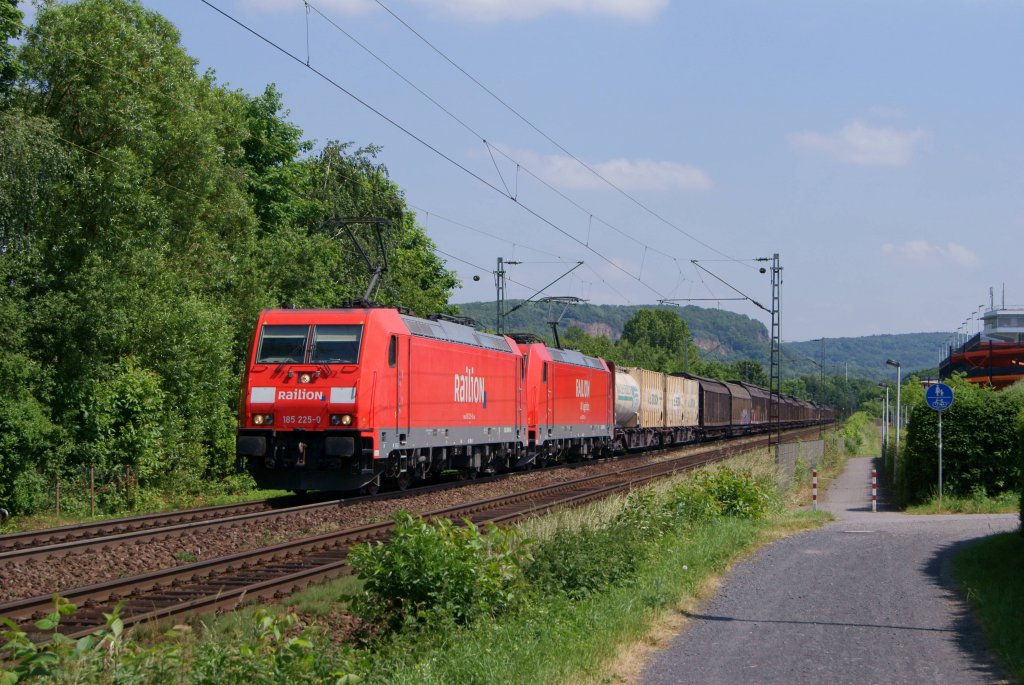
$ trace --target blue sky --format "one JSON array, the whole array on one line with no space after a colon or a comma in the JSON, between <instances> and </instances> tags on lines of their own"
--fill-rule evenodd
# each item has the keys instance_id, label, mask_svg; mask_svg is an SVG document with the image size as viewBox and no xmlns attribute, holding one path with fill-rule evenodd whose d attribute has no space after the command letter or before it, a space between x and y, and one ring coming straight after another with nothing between
<instances>
[{"instance_id":1,"label":"blue sky","mask_svg":"<svg viewBox=\"0 0 1024 685\"><path fill-rule=\"evenodd\" d=\"M620 193L583 167L456 70L372 0L315 0L308 15L309 63L491 185L498 193L196 0L141 0L179 26L185 48L222 81L254 93L273 81L284 94L291 119L319 144L334 139L382 145L381 159L464 284L455 301L494 299L492 271L497 256L531 262L510 268L509 297L525 297L569 268L551 261L586 262L547 294L584 297L595 303L644 304L663 298L733 297L734 293L689 263L693 258L752 298L770 303L770 281L746 259L780 253L783 268L782 333L784 340L955 329L1006 283L1007 304L1024 302L1019 243L1024 232L1024 48L1024 3L1020 0L928 0L833 2L806 0L683 2L676 0L381 0L398 15L557 143L626 192ZM209 0L305 60L308 18L302 0ZM473 134L399 79L327 22L326 15L468 125ZM723 301L721 305L767 322L767 316L748 303Z\"/></svg>"}]
</instances>

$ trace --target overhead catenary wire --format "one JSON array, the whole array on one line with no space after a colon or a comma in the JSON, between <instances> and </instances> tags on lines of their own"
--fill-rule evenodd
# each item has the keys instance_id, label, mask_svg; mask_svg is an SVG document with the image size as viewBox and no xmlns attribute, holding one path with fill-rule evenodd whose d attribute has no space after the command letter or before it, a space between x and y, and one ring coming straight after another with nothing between
<instances>
[{"instance_id":1,"label":"overhead catenary wire","mask_svg":"<svg viewBox=\"0 0 1024 685\"><path fill-rule=\"evenodd\" d=\"M460 72L528 126L595 176L649 214L681 234L715 253L732 261L740 261L700 239L676 225L610 180L570 151L527 118L474 76L467 71L402 18L381 0L374 0L378 5L454 68Z\"/></svg>"},{"instance_id":2,"label":"overhead catenary wire","mask_svg":"<svg viewBox=\"0 0 1024 685\"><path fill-rule=\"evenodd\" d=\"M578 244L614 268L636 280L660 298L664 297L656 288L639 279L613 260L577 238L569 232L532 208L526 205L436 147L354 93L314 66L307 66L303 60L292 52L254 29L208 0L198 0L203 4L290 59L308 69L317 76L432 152L492 190L512 201L530 215Z\"/></svg>"},{"instance_id":3,"label":"overhead catenary wire","mask_svg":"<svg viewBox=\"0 0 1024 685\"><path fill-rule=\"evenodd\" d=\"M307 0L303 3L330 25L394 75L436 107L484 145L508 198L518 202L518 178L520 171L524 172L555 194L585 214L589 217L587 240L582 243L585 248L590 248L590 230L593 218L625 238L651 251L671 259L676 257L645 243L634 236L598 216L562 191L542 178L507 152L491 142L479 131L399 71L383 58ZM516 176L513 190L509 186L494 156L495 151L516 166Z\"/></svg>"},{"instance_id":4,"label":"overhead catenary wire","mask_svg":"<svg viewBox=\"0 0 1024 685\"><path fill-rule=\"evenodd\" d=\"M522 245L508 239L460 221L455 220L411 203L406 204L411 208L427 217L432 216L443 221L512 246L514 250L520 248L554 257L559 261L553 263L565 264L570 262L559 255L527 245ZM584 262L584 267L591 271L596 278L612 293L628 305L633 305L632 301L620 291L613 286L598 272L588 264ZM455 260L473 267L484 272L489 270L469 262L463 259L452 256ZM435 251L447 256L451 255L435 247ZM514 280L507 279L519 285L525 285ZM539 262L530 262L534 264Z\"/></svg>"}]
</instances>

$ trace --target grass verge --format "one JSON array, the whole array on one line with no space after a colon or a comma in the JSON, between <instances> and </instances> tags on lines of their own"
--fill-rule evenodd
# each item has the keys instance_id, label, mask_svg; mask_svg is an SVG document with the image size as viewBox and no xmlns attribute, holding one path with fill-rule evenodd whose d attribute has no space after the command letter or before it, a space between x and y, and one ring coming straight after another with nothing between
<instances>
[{"instance_id":1,"label":"grass verge","mask_svg":"<svg viewBox=\"0 0 1024 685\"><path fill-rule=\"evenodd\" d=\"M941 503L936 496L924 503L909 506L905 509L906 513L919 515L959 513L970 514L1016 513L1020 507L1020 498L1018 492L1006 492L992 497L977 495L966 497L944 496Z\"/></svg>"},{"instance_id":2,"label":"grass verge","mask_svg":"<svg viewBox=\"0 0 1024 685\"><path fill-rule=\"evenodd\" d=\"M441 639L409 641L406 637L396 637L379 653L378 668L365 682L402 684L427 683L441 684L570 682L577 683L620 682L628 674L608 671L626 645L644 641L652 626L673 613L736 560L776 536L779 530L814 526L821 520L804 514L790 514L759 520L721 518L665 543L652 558L641 566L631 581L577 601L558 596L545 603L532 604L527 610L506 620L483 622L446 635Z\"/></svg>"},{"instance_id":3,"label":"grass verge","mask_svg":"<svg viewBox=\"0 0 1024 685\"><path fill-rule=\"evenodd\" d=\"M1005 668L1019 682L1024 682L1024 623L1020 620L1024 612L1024 579L1019 571L1024 565L1024 537L1017 533L1003 533L986 538L962 551L953 561L953 571L982 629L987 644L997 655Z\"/></svg>"},{"instance_id":4,"label":"grass verge","mask_svg":"<svg viewBox=\"0 0 1024 685\"><path fill-rule=\"evenodd\" d=\"M91 517L86 514L63 515L59 518L53 513L40 513L23 516L14 516L6 523L0 526L0 534L6 534L121 518L147 514L228 504L234 504L293 495L289 490L250 490L238 493L209 495L182 495L167 497L147 497L142 504L129 510L101 514Z\"/></svg>"}]
</instances>

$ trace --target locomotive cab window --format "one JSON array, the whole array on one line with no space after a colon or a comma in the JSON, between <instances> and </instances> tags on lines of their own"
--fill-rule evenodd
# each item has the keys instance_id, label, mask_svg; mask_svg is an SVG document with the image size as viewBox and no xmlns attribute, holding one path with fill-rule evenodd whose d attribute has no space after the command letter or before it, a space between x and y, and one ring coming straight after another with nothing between
<instances>
[{"instance_id":1,"label":"locomotive cab window","mask_svg":"<svg viewBox=\"0 0 1024 685\"><path fill-rule=\"evenodd\" d=\"M263 325L256 363L268 364L275 363L302 363L305 359L306 347L309 330L309 325Z\"/></svg>"},{"instance_id":2,"label":"locomotive cab window","mask_svg":"<svg viewBox=\"0 0 1024 685\"><path fill-rule=\"evenodd\" d=\"M362 325L344 324L346 325L317 325L314 330L310 361L312 363L341 364L358 364Z\"/></svg>"},{"instance_id":3,"label":"locomotive cab window","mask_svg":"<svg viewBox=\"0 0 1024 685\"><path fill-rule=\"evenodd\" d=\"M391 368L395 368L397 364L397 336L391 335L388 348L388 366Z\"/></svg>"}]
</instances>

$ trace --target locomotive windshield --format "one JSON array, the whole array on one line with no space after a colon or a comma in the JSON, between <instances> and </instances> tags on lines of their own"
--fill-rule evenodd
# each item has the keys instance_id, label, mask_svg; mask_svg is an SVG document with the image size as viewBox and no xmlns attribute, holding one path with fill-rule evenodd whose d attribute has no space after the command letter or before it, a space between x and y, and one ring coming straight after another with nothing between
<instances>
[{"instance_id":1,"label":"locomotive windshield","mask_svg":"<svg viewBox=\"0 0 1024 685\"><path fill-rule=\"evenodd\" d=\"M309 330L309 325L264 325L262 332L256 363L303 363L305 359L306 346Z\"/></svg>"},{"instance_id":2,"label":"locomotive windshield","mask_svg":"<svg viewBox=\"0 0 1024 685\"><path fill-rule=\"evenodd\" d=\"M313 341L310 359L310 363L343 364L358 364L359 352L362 329L362 325L317 325L314 330Z\"/></svg>"}]
</instances>

